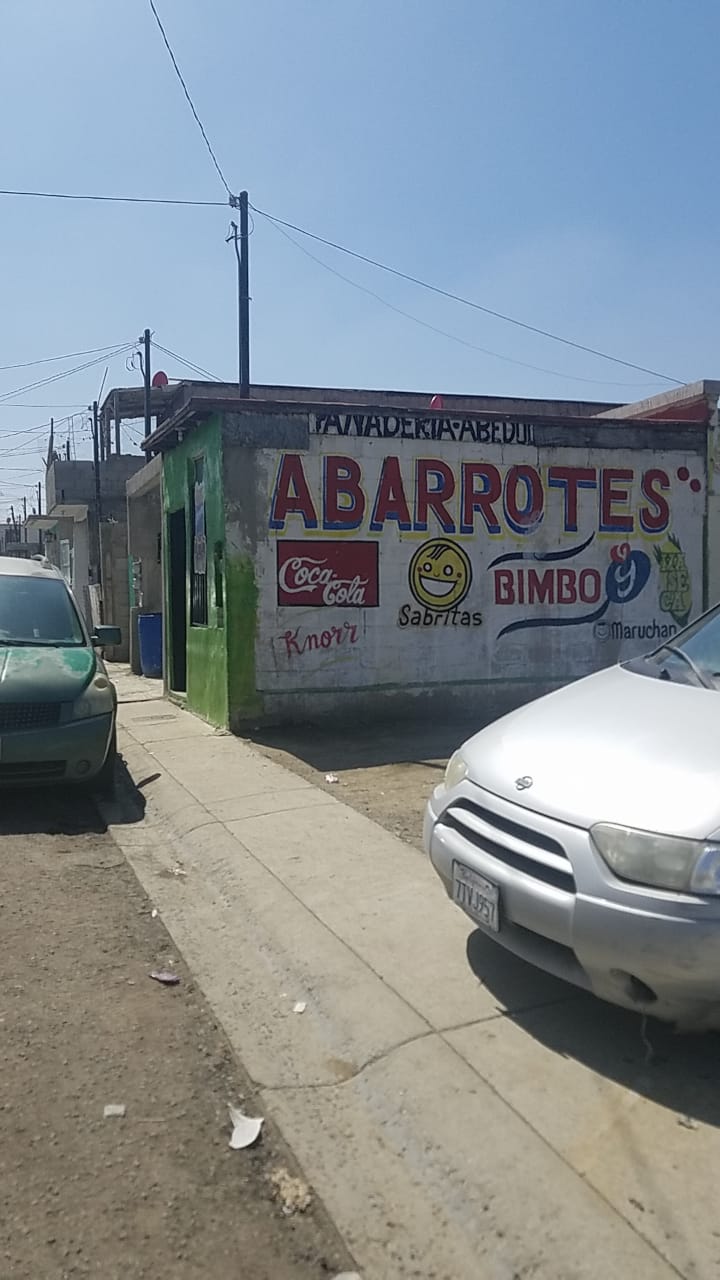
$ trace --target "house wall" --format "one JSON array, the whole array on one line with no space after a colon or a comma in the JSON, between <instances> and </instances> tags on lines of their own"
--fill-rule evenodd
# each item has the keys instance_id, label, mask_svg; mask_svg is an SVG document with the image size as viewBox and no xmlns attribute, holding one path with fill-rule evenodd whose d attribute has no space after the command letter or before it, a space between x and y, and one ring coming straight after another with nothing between
<instances>
[{"instance_id":1,"label":"house wall","mask_svg":"<svg viewBox=\"0 0 720 1280\"><path fill-rule=\"evenodd\" d=\"M187 706L214 724L226 725L228 721L228 677L225 615L217 597L225 587L222 558L217 583L214 568L216 547L225 552L225 516L223 500L222 445L219 419L215 417L206 423L195 426L175 448L163 456L163 510L166 523L164 535L167 539L167 516L171 511L184 510L186 519L187 550L186 600L187 654ZM192 563L192 536L194 517L193 472L194 460L202 456L205 466L205 512L207 555L208 620L207 625L190 625L190 601ZM165 590L165 649L172 641L169 623L168 554L164 556Z\"/></svg>"},{"instance_id":2,"label":"house wall","mask_svg":"<svg viewBox=\"0 0 720 1280\"><path fill-rule=\"evenodd\" d=\"M100 527L103 615L105 623L121 627L121 643L107 650L110 661L127 662L129 657L129 593L127 535L127 525L125 521L102 522Z\"/></svg>"},{"instance_id":3,"label":"house wall","mask_svg":"<svg viewBox=\"0 0 720 1280\"><path fill-rule=\"evenodd\" d=\"M370 716L472 707L489 718L541 692L659 644L703 608L706 498L706 433L704 427L624 423L485 420L325 412L298 416L225 415L230 722L261 714L271 718L310 718L341 713Z\"/></svg>"}]
</instances>

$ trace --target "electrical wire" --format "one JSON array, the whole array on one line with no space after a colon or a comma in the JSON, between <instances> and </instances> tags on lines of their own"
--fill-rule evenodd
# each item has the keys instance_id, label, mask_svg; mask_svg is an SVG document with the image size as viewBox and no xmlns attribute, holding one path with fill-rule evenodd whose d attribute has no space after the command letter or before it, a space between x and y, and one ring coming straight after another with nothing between
<instances>
[{"instance_id":1,"label":"electrical wire","mask_svg":"<svg viewBox=\"0 0 720 1280\"><path fill-rule=\"evenodd\" d=\"M250 204L250 210L277 226L286 228L366 264L426 290L514 326L598 358L647 375L655 380L683 386L685 381L613 355L554 333L496 310L389 265L258 208ZM119 203L169 205L191 205L207 207L226 207L226 202L123 196L107 196L90 193L49 192L0 189L0 196L26 197ZM231 194L223 176L223 182L229 194L229 203L234 207L236 197Z\"/></svg>"},{"instance_id":2,"label":"electrical wire","mask_svg":"<svg viewBox=\"0 0 720 1280\"><path fill-rule=\"evenodd\" d=\"M120 344L115 343L100 347L81 351L77 351L56 356L38 359L0 366L0 372L60 361L94 354L111 350L117 348Z\"/></svg>"},{"instance_id":3,"label":"electrical wire","mask_svg":"<svg viewBox=\"0 0 720 1280\"><path fill-rule=\"evenodd\" d=\"M371 297L395 313L441 336L458 343L467 348L522 368L572 381L595 385L643 388L656 384L638 383L612 382L608 380L582 377L528 363L481 346L458 335L442 329L399 307L378 293L339 271L310 251L273 220L272 224L277 231L307 257L344 282Z\"/></svg>"},{"instance_id":4,"label":"electrical wire","mask_svg":"<svg viewBox=\"0 0 720 1280\"><path fill-rule=\"evenodd\" d=\"M173 67L184 93L186 99L206 146L214 166L232 203L233 194L226 179L193 101L181 71L164 27L157 10L154 0L148 0L150 8L153 14Z\"/></svg>"},{"instance_id":5,"label":"electrical wire","mask_svg":"<svg viewBox=\"0 0 720 1280\"><path fill-rule=\"evenodd\" d=\"M154 341L152 345L158 350L176 360L181 364L202 375L214 382L221 382L223 381L205 369L187 360L171 350Z\"/></svg>"},{"instance_id":6,"label":"electrical wire","mask_svg":"<svg viewBox=\"0 0 720 1280\"><path fill-rule=\"evenodd\" d=\"M366 264L441 296L525 330L594 356L649 375L654 379L675 383L678 387L684 385L684 381L612 355L561 336L500 312L388 265L287 221L251 205L253 211L275 225L298 233Z\"/></svg>"},{"instance_id":7,"label":"electrical wire","mask_svg":"<svg viewBox=\"0 0 720 1280\"><path fill-rule=\"evenodd\" d=\"M14 396L41 387L83 371L94 366L113 359L131 349L134 344L126 344L116 350L102 355L82 364L40 380L12 390L0 396L0 404Z\"/></svg>"},{"instance_id":8,"label":"electrical wire","mask_svg":"<svg viewBox=\"0 0 720 1280\"><path fill-rule=\"evenodd\" d=\"M0 196L37 198L76 201L146 205L203 207L216 207L227 208L228 201L132 196L104 195L92 193L79 193L36 191L12 189L0 189Z\"/></svg>"}]
</instances>

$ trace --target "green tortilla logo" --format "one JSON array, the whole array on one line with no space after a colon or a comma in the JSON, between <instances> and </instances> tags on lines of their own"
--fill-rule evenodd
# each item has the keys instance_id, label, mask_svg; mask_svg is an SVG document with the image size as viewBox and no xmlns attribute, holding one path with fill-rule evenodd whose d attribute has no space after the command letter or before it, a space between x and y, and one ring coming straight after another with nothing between
<instances>
[{"instance_id":1,"label":"green tortilla logo","mask_svg":"<svg viewBox=\"0 0 720 1280\"><path fill-rule=\"evenodd\" d=\"M663 543L654 547L654 555L659 568L660 580L659 606L661 610L669 614L679 626L684 626L688 621L692 607L692 586L685 556L678 538L671 533Z\"/></svg>"}]
</instances>

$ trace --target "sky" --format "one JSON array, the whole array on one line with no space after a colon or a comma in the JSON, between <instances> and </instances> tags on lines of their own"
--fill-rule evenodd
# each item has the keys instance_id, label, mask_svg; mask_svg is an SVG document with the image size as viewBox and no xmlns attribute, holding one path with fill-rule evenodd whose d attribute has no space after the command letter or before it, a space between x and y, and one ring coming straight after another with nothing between
<instances>
[{"instance_id":1,"label":"sky","mask_svg":"<svg viewBox=\"0 0 720 1280\"><path fill-rule=\"evenodd\" d=\"M254 206L485 306L681 381L720 376L717 336L718 274L717 49L720 45L720 5L711 0L340 0L156 0L157 7L231 191L248 190ZM294 238L329 267L383 298L385 303L336 277L256 214L251 239L251 376L260 382L627 401L672 388L673 383L591 356L438 296L294 234ZM0 182L3 188L209 200L227 200L145 0L2 0ZM235 259L226 239L232 210L0 197L0 367L134 342L147 325L158 342L223 380L237 377ZM99 353L0 371L0 517L43 478L48 419L54 415L61 443L72 424L77 457L91 453L86 407L104 388L139 383L123 352L111 359ZM175 359L154 352L154 362L172 377L193 376ZM39 388L21 389L93 359L92 367ZM140 432L128 430L123 445L136 452Z\"/></svg>"}]
</instances>

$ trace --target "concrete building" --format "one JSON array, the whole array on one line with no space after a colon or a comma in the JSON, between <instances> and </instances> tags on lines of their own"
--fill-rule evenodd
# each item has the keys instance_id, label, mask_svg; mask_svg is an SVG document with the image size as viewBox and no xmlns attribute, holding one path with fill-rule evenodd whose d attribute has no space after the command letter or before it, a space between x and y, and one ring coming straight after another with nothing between
<instances>
[{"instance_id":1,"label":"concrete building","mask_svg":"<svg viewBox=\"0 0 720 1280\"><path fill-rule=\"evenodd\" d=\"M713 583L705 536L715 517L714 464L719 383L702 383L636 406L445 396L441 402L413 393L253 387L246 401L231 386L185 383L164 390L153 431L143 445L153 462L130 483L130 554L145 563L156 559L147 595L158 608L157 535L161 532L166 684L212 723L239 728L248 721L399 714L474 707L487 716L669 637L704 606Z\"/></svg>"},{"instance_id":2,"label":"concrete building","mask_svg":"<svg viewBox=\"0 0 720 1280\"><path fill-rule=\"evenodd\" d=\"M92 461L55 459L50 462L46 474L46 515L29 517L27 527L43 537L43 553L60 568L78 600L90 628L103 620L120 626L124 641L109 654L114 660L126 661L129 653L129 598L126 488L128 481L144 464L144 457L136 455L112 455L103 459L99 469L100 485L100 511L97 502L94 465Z\"/></svg>"}]
</instances>

